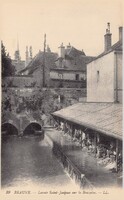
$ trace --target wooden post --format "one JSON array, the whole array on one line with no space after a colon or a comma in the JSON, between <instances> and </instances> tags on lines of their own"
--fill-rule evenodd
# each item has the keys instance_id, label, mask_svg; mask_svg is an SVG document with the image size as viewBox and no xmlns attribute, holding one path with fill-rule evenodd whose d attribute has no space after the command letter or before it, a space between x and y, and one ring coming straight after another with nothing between
<instances>
[{"instance_id":1,"label":"wooden post","mask_svg":"<svg viewBox=\"0 0 124 200\"><path fill-rule=\"evenodd\" d=\"M101 143L100 142L100 137L99 133L96 133L97 140L97 144Z\"/></svg>"},{"instance_id":2,"label":"wooden post","mask_svg":"<svg viewBox=\"0 0 124 200\"><path fill-rule=\"evenodd\" d=\"M96 154L98 155L98 146L100 142L100 135L97 131L96 136L96 151L97 153Z\"/></svg>"},{"instance_id":3,"label":"wooden post","mask_svg":"<svg viewBox=\"0 0 124 200\"><path fill-rule=\"evenodd\" d=\"M94 138L94 142L95 150L95 154L96 156L97 144L97 133L95 131Z\"/></svg>"},{"instance_id":4,"label":"wooden post","mask_svg":"<svg viewBox=\"0 0 124 200\"><path fill-rule=\"evenodd\" d=\"M72 124L72 138L73 140L74 132L74 124Z\"/></svg>"},{"instance_id":5,"label":"wooden post","mask_svg":"<svg viewBox=\"0 0 124 200\"><path fill-rule=\"evenodd\" d=\"M81 130L81 149L83 146L83 134Z\"/></svg>"},{"instance_id":6,"label":"wooden post","mask_svg":"<svg viewBox=\"0 0 124 200\"><path fill-rule=\"evenodd\" d=\"M118 162L118 139L116 139L116 172L118 172L118 165L117 167L118 163L117 160Z\"/></svg>"},{"instance_id":7,"label":"wooden post","mask_svg":"<svg viewBox=\"0 0 124 200\"><path fill-rule=\"evenodd\" d=\"M20 123L19 132L19 136L23 136L23 132L22 121L22 117L20 117Z\"/></svg>"},{"instance_id":8,"label":"wooden post","mask_svg":"<svg viewBox=\"0 0 124 200\"><path fill-rule=\"evenodd\" d=\"M73 128L73 124L71 122L70 126L71 136L71 140L72 138L72 134Z\"/></svg>"}]
</instances>

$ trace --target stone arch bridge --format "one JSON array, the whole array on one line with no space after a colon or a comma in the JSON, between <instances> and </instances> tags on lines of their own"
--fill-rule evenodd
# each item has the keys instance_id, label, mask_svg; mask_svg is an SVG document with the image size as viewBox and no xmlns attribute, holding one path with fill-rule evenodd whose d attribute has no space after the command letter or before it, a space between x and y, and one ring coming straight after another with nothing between
<instances>
[{"instance_id":1,"label":"stone arch bridge","mask_svg":"<svg viewBox=\"0 0 124 200\"><path fill-rule=\"evenodd\" d=\"M20 114L16 115L12 113L6 113L6 117L5 115L4 119L2 119L2 130L6 129L4 128L5 126L9 128L10 126L10 128L13 127L16 131L18 135L23 135L25 130L31 125L32 125L37 128L35 129L41 131L42 131L43 127L43 121L37 118L36 120L32 115L31 115L24 113L26 114Z\"/></svg>"}]
</instances>

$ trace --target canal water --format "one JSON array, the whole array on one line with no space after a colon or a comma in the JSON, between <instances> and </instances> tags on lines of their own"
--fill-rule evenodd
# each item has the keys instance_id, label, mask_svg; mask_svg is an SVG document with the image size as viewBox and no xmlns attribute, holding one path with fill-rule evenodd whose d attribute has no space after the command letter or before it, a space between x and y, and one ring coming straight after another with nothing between
<instances>
[{"instance_id":1,"label":"canal water","mask_svg":"<svg viewBox=\"0 0 124 200\"><path fill-rule=\"evenodd\" d=\"M45 137L44 139L38 136L30 136L20 137L12 135L10 136L4 136L2 139L1 161L1 182L2 188L11 187L23 187L33 185L41 187L48 187L53 188L58 186L59 187L65 186L70 185L69 186L74 184L69 177L64 171L63 167L62 166L55 156L54 156L51 148L47 142L47 140Z\"/></svg>"}]
</instances>

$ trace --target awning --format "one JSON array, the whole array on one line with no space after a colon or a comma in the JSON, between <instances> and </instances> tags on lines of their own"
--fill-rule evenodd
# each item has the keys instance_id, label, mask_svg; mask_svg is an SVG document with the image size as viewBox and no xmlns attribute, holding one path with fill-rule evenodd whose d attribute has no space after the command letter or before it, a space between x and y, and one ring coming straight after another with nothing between
<instances>
[{"instance_id":1,"label":"awning","mask_svg":"<svg viewBox=\"0 0 124 200\"><path fill-rule=\"evenodd\" d=\"M56 116L74 123L85 126L89 128L97 131L112 137L117 138L122 140L122 104L108 103L78 103L73 105L58 111L55 112L51 115Z\"/></svg>"}]
</instances>

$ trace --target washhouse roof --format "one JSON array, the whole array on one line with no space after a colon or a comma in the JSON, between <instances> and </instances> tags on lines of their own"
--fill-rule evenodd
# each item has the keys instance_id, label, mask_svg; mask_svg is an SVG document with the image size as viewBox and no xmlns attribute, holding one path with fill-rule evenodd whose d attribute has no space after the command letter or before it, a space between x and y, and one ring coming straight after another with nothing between
<instances>
[{"instance_id":1,"label":"washhouse roof","mask_svg":"<svg viewBox=\"0 0 124 200\"><path fill-rule=\"evenodd\" d=\"M71 122L74 123L85 126L86 127L97 131L109 136L122 140L122 104L106 103L78 103L53 113L53 116L56 116Z\"/></svg>"}]
</instances>

